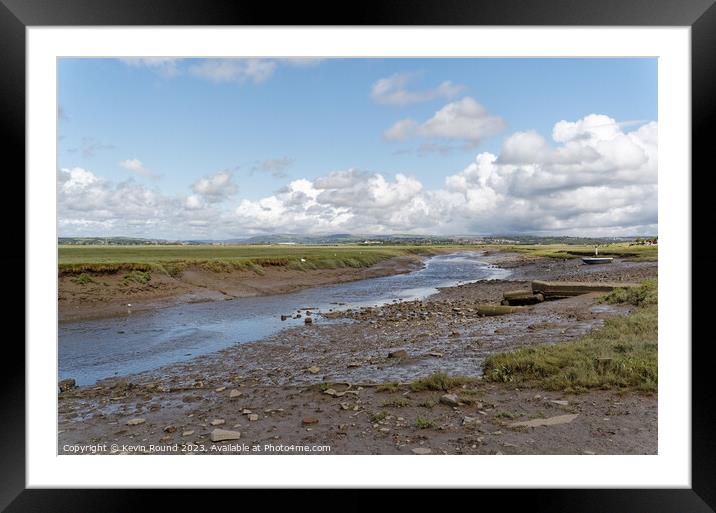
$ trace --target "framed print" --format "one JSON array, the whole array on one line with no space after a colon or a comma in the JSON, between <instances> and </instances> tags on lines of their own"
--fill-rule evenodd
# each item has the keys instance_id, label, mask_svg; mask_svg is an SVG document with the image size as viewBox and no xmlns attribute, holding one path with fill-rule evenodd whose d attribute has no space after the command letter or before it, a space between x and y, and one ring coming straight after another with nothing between
<instances>
[{"instance_id":1,"label":"framed print","mask_svg":"<svg viewBox=\"0 0 716 513\"><path fill-rule=\"evenodd\" d=\"M692 270L705 251L692 252L692 235L703 216L693 209L692 185L706 153L705 128L713 116L712 84L716 10L710 1L662 2L645 12L638 2L525 5L422 2L405 11L401 2L383 4L348 19L326 10L321 25L307 11L271 13L258 7L160 2L145 11L121 2L51 4L3 0L2 14L4 61L2 108L8 154L16 155L17 185L25 191L25 249L8 255L6 264L25 269L25 352L12 364L4 390L3 503L11 512L46 507L80 510L106 494L124 509L138 502L120 491L74 490L80 488L469 488L568 511L711 511L716 501L710 402L705 344L692 343L692 323L705 304L692 299ZM21 208L7 203L8 219Z\"/></svg>"}]
</instances>

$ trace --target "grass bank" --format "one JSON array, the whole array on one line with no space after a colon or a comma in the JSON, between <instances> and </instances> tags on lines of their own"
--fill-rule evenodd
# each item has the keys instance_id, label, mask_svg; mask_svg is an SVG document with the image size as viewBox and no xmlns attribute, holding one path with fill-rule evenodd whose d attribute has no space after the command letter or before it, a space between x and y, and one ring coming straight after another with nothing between
<instances>
[{"instance_id":1,"label":"grass bank","mask_svg":"<svg viewBox=\"0 0 716 513\"><path fill-rule=\"evenodd\" d=\"M646 280L640 287L632 290L616 289L602 299L609 303L628 303L636 307L629 315L608 319L603 326L574 341L566 343L537 345L488 357L484 364L484 379L489 381L517 383L536 386L550 390L581 391L589 389L633 389L646 392L657 392L658 317L657 280Z\"/></svg>"},{"instance_id":2,"label":"grass bank","mask_svg":"<svg viewBox=\"0 0 716 513\"><path fill-rule=\"evenodd\" d=\"M59 246L59 274L79 275L83 273L111 273L121 271L160 272L173 276L190 267L218 272L241 271L250 270L262 274L266 268L279 267L294 270L307 270L369 267L383 260L398 256L435 254L451 250L475 249L462 246L368 246L346 245L335 246L275 245L185 246Z\"/></svg>"},{"instance_id":3,"label":"grass bank","mask_svg":"<svg viewBox=\"0 0 716 513\"><path fill-rule=\"evenodd\" d=\"M594 245L582 245L550 244L548 245L522 245L500 246L502 250L516 252L534 256L558 258L578 258L586 256L594 256L595 250ZM624 243L598 245L599 256L615 257L633 261L658 261L658 246L654 245L632 245Z\"/></svg>"}]
</instances>

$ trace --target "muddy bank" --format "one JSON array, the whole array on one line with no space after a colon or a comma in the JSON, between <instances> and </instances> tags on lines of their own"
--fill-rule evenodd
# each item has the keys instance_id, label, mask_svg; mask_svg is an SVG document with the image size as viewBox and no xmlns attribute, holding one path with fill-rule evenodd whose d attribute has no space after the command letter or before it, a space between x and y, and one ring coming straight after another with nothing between
<instances>
[{"instance_id":1,"label":"muddy bank","mask_svg":"<svg viewBox=\"0 0 716 513\"><path fill-rule=\"evenodd\" d=\"M70 453L76 444L108 444L120 444L114 452L207 453L243 453L236 444L286 446L328 445L332 454L593 454L655 454L657 449L657 396L599 391L573 395L481 382L482 363L486 355L532 344L566 342L602 324L607 317L629 313L630 306L600 304L596 293L535 305L524 312L496 317L479 317L474 311L474 303L499 301L504 291L528 286L528 279L573 280L587 272L591 281L633 281L657 275L656 263L616 262L597 270L580 268L574 260L529 259L497 254L489 256L502 266L512 265L514 279L510 281L480 282L444 289L425 300L396 302L379 308L364 308L324 317L314 315L313 324L289 329L261 341L238 346L154 371L113 379L59 394L59 453ZM457 400L440 402L445 391L415 391L405 384L438 371L474 379L452 391ZM240 440L213 443L210 435L216 428L241 432ZM526 428L515 423L544 420L565 423ZM375 386L397 381L397 386Z\"/></svg>"},{"instance_id":2,"label":"muddy bank","mask_svg":"<svg viewBox=\"0 0 716 513\"><path fill-rule=\"evenodd\" d=\"M190 268L174 277L159 273L152 273L148 284L124 279L127 273L95 274L91 276L92 281L82 284L76 282L76 277L65 275L58 277L58 313L60 321L68 321L126 315L129 303L133 312L162 308L178 304L230 300L236 298L282 294L311 287L411 272L422 267L425 257L409 255L389 259L367 268L348 268L301 271L274 267L265 268L263 276L251 271L216 272L197 268Z\"/></svg>"}]
</instances>

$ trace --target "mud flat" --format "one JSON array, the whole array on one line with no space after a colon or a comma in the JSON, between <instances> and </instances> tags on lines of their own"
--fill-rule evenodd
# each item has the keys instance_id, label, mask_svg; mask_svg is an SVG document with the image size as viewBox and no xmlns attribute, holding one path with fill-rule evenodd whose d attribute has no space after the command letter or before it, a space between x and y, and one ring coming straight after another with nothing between
<instances>
[{"instance_id":1,"label":"mud flat","mask_svg":"<svg viewBox=\"0 0 716 513\"><path fill-rule=\"evenodd\" d=\"M655 454L657 450L657 395L599 390L574 395L481 380L482 362L490 354L542 343L556 344L570 341L602 325L605 319L629 313L633 306L600 304L598 292L542 303L508 315L481 317L474 305L481 303L498 303L506 291L529 288L531 280L632 282L658 275L656 262L616 262L597 270L576 261L494 254L488 256L498 265L512 268L512 280L478 282L446 288L426 299L344 311L315 317L311 325L286 329L266 339L234 347L153 371L104 381L59 393L59 453L71 453L76 444L106 444L106 453L172 453L241 454L240 445L261 445L266 453L403 454ZM212 432L217 429L240 432L240 439L212 442ZM454 381L442 386L435 376Z\"/></svg>"}]
</instances>

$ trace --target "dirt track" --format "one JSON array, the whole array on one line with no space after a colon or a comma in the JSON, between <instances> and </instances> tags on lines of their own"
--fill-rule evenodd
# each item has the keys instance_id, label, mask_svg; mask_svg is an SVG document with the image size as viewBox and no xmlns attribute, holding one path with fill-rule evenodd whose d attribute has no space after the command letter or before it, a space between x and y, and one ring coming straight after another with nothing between
<instances>
[{"instance_id":1,"label":"dirt track","mask_svg":"<svg viewBox=\"0 0 716 513\"><path fill-rule=\"evenodd\" d=\"M120 443L116 452L186 452L190 449L212 453L222 447L241 453L233 444L330 445L332 454L376 454L426 452L437 454L654 454L657 450L657 397L601 391L572 395L474 381L455 391L459 400L456 406L439 403L441 392L413 392L406 385L380 392L376 383L408 382L436 371L480 378L482 361L487 354L536 343L557 343L570 340L601 324L606 317L628 313L629 307L598 304L596 293L537 305L522 313L493 317L479 317L471 310L476 302L497 302L505 290L526 288L529 279L636 281L657 274L657 263L616 262L608 266L582 266L578 260L526 259L518 256L494 254L493 262L515 271L510 282L482 282L445 289L426 300L400 303L345 313L350 320L333 321L314 314L314 324L285 330L271 337L154 371L64 392L59 395L59 453L69 452L68 444L105 444ZM571 415L569 423L539 427L510 426L517 422ZM241 431L240 440L213 444L209 434L216 428ZM345 382L352 386L333 385L339 396L326 394L319 384ZM402 350L407 354L401 358L389 358L389 353ZM145 422L130 427L127 421L137 418ZM149 450L149 444L163 445L160 451Z\"/></svg>"}]
</instances>

